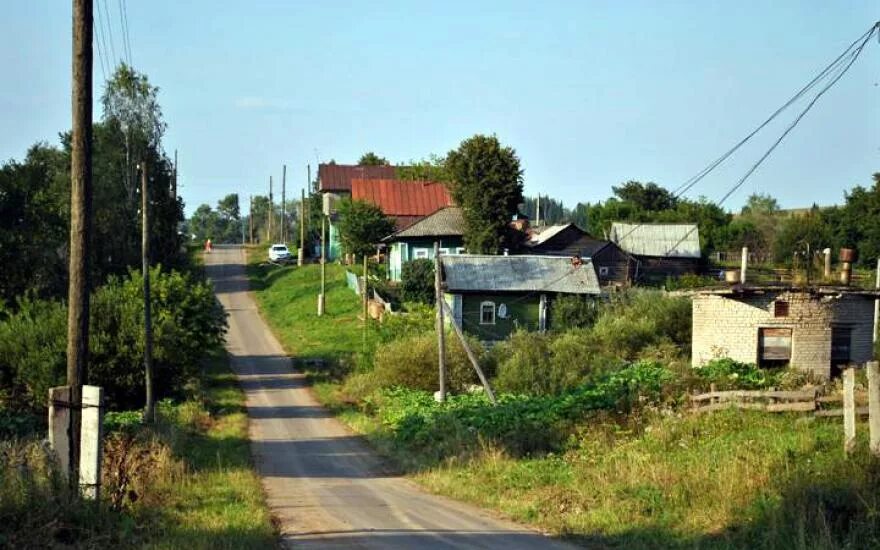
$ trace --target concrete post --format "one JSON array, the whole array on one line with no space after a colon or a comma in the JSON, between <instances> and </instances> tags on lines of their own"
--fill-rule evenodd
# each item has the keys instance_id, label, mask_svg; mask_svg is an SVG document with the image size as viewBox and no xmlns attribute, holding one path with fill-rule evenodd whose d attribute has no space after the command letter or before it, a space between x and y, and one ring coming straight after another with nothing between
<instances>
[{"instance_id":1,"label":"concrete post","mask_svg":"<svg viewBox=\"0 0 880 550\"><path fill-rule=\"evenodd\" d=\"M852 453L855 447L856 428L855 419L855 401L854 397L855 371L850 365L843 370L843 405L844 427L844 450L846 454Z\"/></svg>"},{"instance_id":2,"label":"concrete post","mask_svg":"<svg viewBox=\"0 0 880 550\"><path fill-rule=\"evenodd\" d=\"M824 258L824 278L826 281L831 279L832 275L832 264L831 255L832 251L831 248L826 248L823 250Z\"/></svg>"},{"instance_id":3,"label":"concrete post","mask_svg":"<svg viewBox=\"0 0 880 550\"><path fill-rule=\"evenodd\" d=\"M66 477L69 473L70 451L70 436L69 432L70 422L70 386L50 387L49 394L48 433L50 446L56 455L61 474Z\"/></svg>"},{"instance_id":4,"label":"concrete post","mask_svg":"<svg viewBox=\"0 0 880 550\"><path fill-rule=\"evenodd\" d=\"M747 280L747 275L748 253L748 247L742 247L741 265L740 284L745 284Z\"/></svg>"},{"instance_id":5,"label":"concrete post","mask_svg":"<svg viewBox=\"0 0 880 550\"><path fill-rule=\"evenodd\" d=\"M870 451L876 456L880 456L880 363L877 361L869 361L867 365L868 391L869 415L869 427Z\"/></svg>"},{"instance_id":6,"label":"concrete post","mask_svg":"<svg viewBox=\"0 0 880 550\"><path fill-rule=\"evenodd\" d=\"M88 499L97 499L100 493L101 460L102 454L103 391L101 387L85 385L82 392L82 410L80 460L80 486L83 496Z\"/></svg>"}]
</instances>

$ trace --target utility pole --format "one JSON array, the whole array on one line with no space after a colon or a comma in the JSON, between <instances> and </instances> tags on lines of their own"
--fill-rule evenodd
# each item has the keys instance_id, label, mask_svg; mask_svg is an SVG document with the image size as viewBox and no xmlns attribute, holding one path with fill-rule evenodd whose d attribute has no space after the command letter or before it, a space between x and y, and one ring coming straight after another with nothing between
<instances>
[{"instance_id":1,"label":"utility pole","mask_svg":"<svg viewBox=\"0 0 880 550\"><path fill-rule=\"evenodd\" d=\"M155 406L152 351L152 330L150 284L149 259L150 250L149 233L148 169L146 162L142 160L141 167L142 184L141 188L142 202L142 266L144 310L144 359L146 399L144 411L144 421L151 424L155 421Z\"/></svg>"},{"instance_id":2,"label":"utility pole","mask_svg":"<svg viewBox=\"0 0 880 550\"><path fill-rule=\"evenodd\" d=\"M250 195L249 210L249 244L253 245L254 236L253 233L254 226L253 217L254 212L253 205L253 195Z\"/></svg>"},{"instance_id":3,"label":"utility pole","mask_svg":"<svg viewBox=\"0 0 880 550\"><path fill-rule=\"evenodd\" d=\"M283 165L282 178L282 189L281 212L281 242L287 243L287 236L286 238L287 230L286 207L286 165L287 164Z\"/></svg>"},{"instance_id":4,"label":"utility pole","mask_svg":"<svg viewBox=\"0 0 880 550\"><path fill-rule=\"evenodd\" d=\"M439 401L446 401L446 359L445 338L444 315L442 286L441 266L439 242L435 242L434 247L435 260L434 264L435 270L435 301L437 310L436 323L436 328L438 343L439 388Z\"/></svg>"},{"instance_id":5,"label":"utility pole","mask_svg":"<svg viewBox=\"0 0 880 550\"><path fill-rule=\"evenodd\" d=\"M272 238L272 222L274 206L273 199L273 186L272 175L269 178L269 209L267 215L267 240L271 246Z\"/></svg>"},{"instance_id":6,"label":"utility pole","mask_svg":"<svg viewBox=\"0 0 880 550\"><path fill-rule=\"evenodd\" d=\"M320 260L321 264L321 288L318 300L318 316L322 316L324 314L325 306L325 291L326 269L326 217L322 213L321 242L321 256Z\"/></svg>"},{"instance_id":7,"label":"utility pole","mask_svg":"<svg viewBox=\"0 0 880 550\"><path fill-rule=\"evenodd\" d=\"M175 202L177 198L178 178L178 152L175 148L174 157L174 165L172 183L172 197Z\"/></svg>"},{"instance_id":8,"label":"utility pole","mask_svg":"<svg viewBox=\"0 0 880 550\"><path fill-rule=\"evenodd\" d=\"M78 487L79 468L82 386L87 376L88 366L89 316L89 290L88 286L92 207L92 130L93 0L73 0L72 100L71 177L69 272L67 338L67 382L70 392L69 404L70 408L68 431L69 468L68 479L73 487Z\"/></svg>"},{"instance_id":9,"label":"utility pole","mask_svg":"<svg viewBox=\"0 0 880 550\"><path fill-rule=\"evenodd\" d=\"M300 245L298 249L298 257L297 262L298 266L302 266L305 249L305 190L303 189L301 193L300 214Z\"/></svg>"}]
</instances>

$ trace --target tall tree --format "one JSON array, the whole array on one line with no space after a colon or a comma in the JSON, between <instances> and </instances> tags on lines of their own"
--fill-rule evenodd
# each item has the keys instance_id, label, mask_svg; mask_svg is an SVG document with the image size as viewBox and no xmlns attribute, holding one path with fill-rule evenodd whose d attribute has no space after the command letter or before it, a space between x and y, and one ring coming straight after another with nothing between
<instances>
[{"instance_id":1,"label":"tall tree","mask_svg":"<svg viewBox=\"0 0 880 550\"><path fill-rule=\"evenodd\" d=\"M375 154L375 153L371 151L362 155L358 161L357 165L366 166L386 166L390 164L388 160Z\"/></svg>"},{"instance_id":2,"label":"tall tree","mask_svg":"<svg viewBox=\"0 0 880 550\"><path fill-rule=\"evenodd\" d=\"M383 238L394 231L394 222L386 217L378 206L365 201L348 199L343 199L338 204L338 224L340 236L340 243L344 251L360 257L374 253L376 244Z\"/></svg>"},{"instance_id":3,"label":"tall tree","mask_svg":"<svg viewBox=\"0 0 880 550\"><path fill-rule=\"evenodd\" d=\"M614 194L622 201L631 203L643 210L650 211L660 211L674 209L679 200L670 192L666 189L652 182L644 184L640 182L630 180L620 186L612 187Z\"/></svg>"},{"instance_id":4,"label":"tall tree","mask_svg":"<svg viewBox=\"0 0 880 550\"><path fill-rule=\"evenodd\" d=\"M451 176L450 191L455 201L462 207L466 225L464 238L468 250L480 253L498 253L507 243L507 230L512 217L523 200L523 175L517 155L511 147L502 146L496 136L475 135L461 143L458 149L450 151L447 156L446 166Z\"/></svg>"}]
</instances>

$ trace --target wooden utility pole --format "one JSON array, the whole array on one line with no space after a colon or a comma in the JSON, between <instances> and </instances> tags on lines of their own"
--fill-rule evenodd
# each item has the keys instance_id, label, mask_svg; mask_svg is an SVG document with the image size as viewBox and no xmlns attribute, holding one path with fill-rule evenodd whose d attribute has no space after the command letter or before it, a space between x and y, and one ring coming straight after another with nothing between
<instances>
[{"instance_id":1,"label":"wooden utility pole","mask_svg":"<svg viewBox=\"0 0 880 550\"><path fill-rule=\"evenodd\" d=\"M272 175L269 178L269 209L267 215L267 240L271 246L272 240L272 222L274 206L273 199L273 184Z\"/></svg>"},{"instance_id":2,"label":"wooden utility pole","mask_svg":"<svg viewBox=\"0 0 880 550\"><path fill-rule=\"evenodd\" d=\"M435 301L437 310L436 317L436 330L438 342L439 391L439 399L441 402L446 400L446 355L443 298L441 283L442 280L439 242L435 242L434 247L434 252L435 260L434 264L435 270Z\"/></svg>"},{"instance_id":3,"label":"wooden utility pole","mask_svg":"<svg viewBox=\"0 0 880 550\"><path fill-rule=\"evenodd\" d=\"M144 422L153 423L155 419L155 407L154 384L152 353L152 329L150 283L149 260L150 251L149 232L148 168L144 160L141 164L142 183L141 187L142 203L142 264L143 286L144 314L144 363L146 400L144 410Z\"/></svg>"},{"instance_id":4,"label":"wooden utility pole","mask_svg":"<svg viewBox=\"0 0 880 550\"><path fill-rule=\"evenodd\" d=\"M70 230L67 341L67 383L70 388L70 409L68 433L69 467L69 481L74 486L78 485L82 388L88 372L89 310L89 288L92 187L92 132L93 0L73 0L72 105Z\"/></svg>"},{"instance_id":5,"label":"wooden utility pole","mask_svg":"<svg viewBox=\"0 0 880 550\"><path fill-rule=\"evenodd\" d=\"M281 242L287 242L287 229L286 206L286 165L283 165L282 176L282 189L281 212Z\"/></svg>"},{"instance_id":6,"label":"wooden utility pole","mask_svg":"<svg viewBox=\"0 0 880 550\"><path fill-rule=\"evenodd\" d=\"M321 270L321 288L318 300L318 316L322 316L324 314L325 306L325 291L326 269L326 217L322 214L321 241L321 256L320 260L321 264L320 268Z\"/></svg>"},{"instance_id":7,"label":"wooden utility pole","mask_svg":"<svg viewBox=\"0 0 880 550\"><path fill-rule=\"evenodd\" d=\"M249 243L253 246L254 236L253 231L254 227L253 214L254 216L253 201L253 195L250 195L249 210Z\"/></svg>"},{"instance_id":8,"label":"wooden utility pole","mask_svg":"<svg viewBox=\"0 0 880 550\"><path fill-rule=\"evenodd\" d=\"M298 249L298 257L297 262L298 266L303 266L303 258L305 254L305 190L302 190L301 194L300 213L300 245Z\"/></svg>"},{"instance_id":9,"label":"wooden utility pole","mask_svg":"<svg viewBox=\"0 0 880 550\"><path fill-rule=\"evenodd\" d=\"M178 152L175 148L174 157L174 165L172 183L172 197L175 202L177 198L178 172Z\"/></svg>"}]
</instances>

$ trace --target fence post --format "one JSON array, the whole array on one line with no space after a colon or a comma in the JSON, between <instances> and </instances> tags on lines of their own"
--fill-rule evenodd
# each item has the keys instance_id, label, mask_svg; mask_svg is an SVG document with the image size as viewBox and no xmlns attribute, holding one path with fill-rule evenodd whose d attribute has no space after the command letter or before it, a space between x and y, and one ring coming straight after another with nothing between
<instances>
[{"instance_id":1,"label":"fence post","mask_svg":"<svg viewBox=\"0 0 880 550\"><path fill-rule=\"evenodd\" d=\"M87 499L96 500L100 493L102 446L103 394L102 388L96 386L84 385L82 391L81 437L80 466L79 482L82 494Z\"/></svg>"},{"instance_id":2,"label":"fence post","mask_svg":"<svg viewBox=\"0 0 880 550\"><path fill-rule=\"evenodd\" d=\"M50 446L56 455L60 471L64 476L68 476L69 472L70 450L70 436L69 432L70 424L70 386L60 386L49 389L48 425L48 433Z\"/></svg>"},{"instance_id":3,"label":"fence post","mask_svg":"<svg viewBox=\"0 0 880 550\"><path fill-rule=\"evenodd\" d=\"M869 425L870 451L875 455L880 456L880 363L877 361L869 361L867 365L868 391L869 415Z\"/></svg>"},{"instance_id":4,"label":"fence post","mask_svg":"<svg viewBox=\"0 0 880 550\"><path fill-rule=\"evenodd\" d=\"M854 397L855 375L855 371L852 366L847 366L843 371L843 405L844 427L844 450L846 454L850 454L854 450L855 444L856 429L855 418L855 401Z\"/></svg>"}]
</instances>

